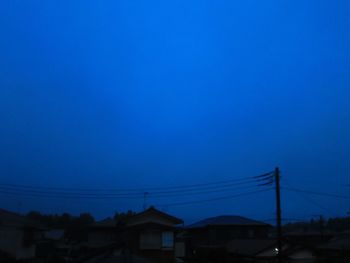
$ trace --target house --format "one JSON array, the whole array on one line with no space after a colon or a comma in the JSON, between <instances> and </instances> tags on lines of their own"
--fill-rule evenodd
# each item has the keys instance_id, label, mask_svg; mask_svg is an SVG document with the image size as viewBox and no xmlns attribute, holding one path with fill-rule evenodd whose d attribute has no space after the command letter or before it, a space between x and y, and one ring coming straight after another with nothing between
<instances>
[{"instance_id":1,"label":"house","mask_svg":"<svg viewBox=\"0 0 350 263\"><path fill-rule=\"evenodd\" d=\"M226 249L230 256L232 261L247 262L258 262L265 263L272 262L270 263L276 262L276 257L278 256L277 239L235 239L231 241L226 244ZM283 241L282 244L282 252L283 262L294 263L310 263L315 262L316 258L315 251L311 248L300 245L290 243Z\"/></svg>"},{"instance_id":2,"label":"house","mask_svg":"<svg viewBox=\"0 0 350 263\"><path fill-rule=\"evenodd\" d=\"M179 230L179 226L183 225L183 220L163 212L151 206L149 209L135 215L128 220L126 227L126 232L125 239L126 245L131 251L131 253L142 257L154 262L165 263L175 262L175 237Z\"/></svg>"},{"instance_id":3,"label":"house","mask_svg":"<svg viewBox=\"0 0 350 263\"><path fill-rule=\"evenodd\" d=\"M175 262L175 236L179 231L179 227L183 224L183 220L163 212L151 206L150 208L142 212L130 216L123 222L117 225L114 219L108 218L94 224L89 227L88 240L88 251L90 252L82 257L79 262L99 262L103 263L110 262L124 262L131 263L135 262L146 263L168 263Z\"/></svg>"},{"instance_id":4,"label":"house","mask_svg":"<svg viewBox=\"0 0 350 263\"><path fill-rule=\"evenodd\" d=\"M116 231L117 229L116 222L114 219L110 218L106 218L106 219L97 222L88 227L88 237L87 244L89 248L92 248L108 246L116 242L117 235Z\"/></svg>"},{"instance_id":5,"label":"house","mask_svg":"<svg viewBox=\"0 0 350 263\"><path fill-rule=\"evenodd\" d=\"M276 240L272 239L234 239L226 244L225 247L227 251L231 256L231 257L236 259L240 261L248 260L252 260L259 256L262 258L271 258L271 257L275 258L277 254L277 250L276 249L277 245Z\"/></svg>"},{"instance_id":6,"label":"house","mask_svg":"<svg viewBox=\"0 0 350 263\"><path fill-rule=\"evenodd\" d=\"M315 247L319 246L327 242L332 239L335 233L328 230L323 231L319 231L311 229L307 229L303 228L304 229L298 229L291 231L290 231L283 233L284 238L290 242L293 243L304 245L304 246Z\"/></svg>"},{"instance_id":7,"label":"house","mask_svg":"<svg viewBox=\"0 0 350 263\"><path fill-rule=\"evenodd\" d=\"M246 239L250 240L267 238L270 226L271 225L265 223L239 216L231 215L224 215L222 216L212 217L200 221L190 225L185 228L185 233L182 233L181 242L185 248L182 255L177 256L185 261L192 262L230 262L230 256L227 250L226 245L229 241Z\"/></svg>"},{"instance_id":8,"label":"house","mask_svg":"<svg viewBox=\"0 0 350 263\"><path fill-rule=\"evenodd\" d=\"M115 220L111 218L106 218L106 219L99 221L87 226L84 226L80 229L76 229L76 238L67 238L63 229L53 229L45 233L45 243L40 244L44 249L39 250L42 252L41 255L52 256L56 259L63 259L67 261L74 261L81 258L89 258L97 254L103 253L118 243L116 242L117 236L117 231ZM52 252L49 244L50 244L53 250ZM46 248L46 254L43 252Z\"/></svg>"},{"instance_id":9,"label":"house","mask_svg":"<svg viewBox=\"0 0 350 263\"><path fill-rule=\"evenodd\" d=\"M332 239L325 243L319 246L318 245L317 251L320 259L327 261L345 262L350 262L350 230L348 230L337 234Z\"/></svg>"},{"instance_id":10,"label":"house","mask_svg":"<svg viewBox=\"0 0 350 263\"><path fill-rule=\"evenodd\" d=\"M233 239L240 239L247 238L245 239L267 238L270 226L270 225L265 223L243 217L239 216L231 216L227 215L225 216L220 216L208 218L187 226L186 229L191 237L191 242L196 244L209 245L217 245L224 244L229 241Z\"/></svg>"},{"instance_id":11,"label":"house","mask_svg":"<svg viewBox=\"0 0 350 263\"><path fill-rule=\"evenodd\" d=\"M2 209L0 209L0 251L7 254L14 259L18 260L35 258L36 252L37 242L43 239L43 231L46 229L38 223L28 219L25 217L15 213Z\"/></svg>"},{"instance_id":12,"label":"house","mask_svg":"<svg viewBox=\"0 0 350 263\"><path fill-rule=\"evenodd\" d=\"M36 244L36 258L42 260L47 260L52 259L59 256L58 248L59 244L63 243L64 242L64 238L65 230L60 228L51 228L53 229L47 228L43 233L43 238L39 241Z\"/></svg>"},{"instance_id":13,"label":"house","mask_svg":"<svg viewBox=\"0 0 350 263\"><path fill-rule=\"evenodd\" d=\"M116 249L110 249L101 254L95 255L84 261L82 262L87 263L155 263L142 257L130 253L130 251L123 249L118 248Z\"/></svg>"}]
</instances>

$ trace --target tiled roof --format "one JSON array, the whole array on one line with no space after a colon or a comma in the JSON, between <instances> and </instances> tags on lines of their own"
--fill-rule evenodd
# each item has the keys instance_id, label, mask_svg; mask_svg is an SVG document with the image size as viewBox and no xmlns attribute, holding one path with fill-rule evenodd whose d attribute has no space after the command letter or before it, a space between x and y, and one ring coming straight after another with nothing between
<instances>
[{"instance_id":1,"label":"tiled roof","mask_svg":"<svg viewBox=\"0 0 350 263\"><path fill-rule=\"evenodd\" d=\"M152 206L146 210L135 215L129 220L132 221L135 219L149 216L150 215L156 215L159 217L165 218L166 219L170 221L174 224L176 225L184 223L183 222L183 220L181 219L166 213L159 210Z\"/></svg>"},{"instance_id":2,"label":"tiled roof","mask_svg":"<svg viewBox=\"0 0 350 263\"><path fill-rule=\"evenodd\" d=\"M254 220L239 216L223 215L224 216L220 216L208 218L197 222L186 227L189 228L200 228L205 227L211 225L250 225L267 226L268 224Z\"/></svg>"}]
</instances>

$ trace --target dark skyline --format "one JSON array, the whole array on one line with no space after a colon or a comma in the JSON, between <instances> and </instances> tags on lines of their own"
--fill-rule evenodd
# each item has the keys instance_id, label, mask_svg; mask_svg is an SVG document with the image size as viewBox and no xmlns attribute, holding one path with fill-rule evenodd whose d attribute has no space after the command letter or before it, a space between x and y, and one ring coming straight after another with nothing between
<instances>
[{"instance_id":1,"label":"dark skyline","mask_svg":"<svg viewBox=\"0 0 350 263\"><path fill-rule=\"evenodd\" d=\"M255 176L280 166L282 173L282 186L349 196L350 118L350 22L348 1L313 0L309 1L145 1L4 1L0 2L0 158L0 183L45 187L80 188L138 188L161 187L215 182ZM48 213L68 211L74 213L88 211L100 218L113 215L115 211L142 210L143 198L128 200L77 200L35 198L0 194L0 206L15 211L41 210ZM164 208L169 212L190 221L221 214L233 214L262 219L274 218L274 192L268 192L224 201ZM350 209L348 199L309 195L282 190L283 215L287 218L308 218L321 214L328 216L345 216ZM226 192L211 195L165 199L149 199L147 204L163 204L225 196Z\"/></svg>"}]
</instances>

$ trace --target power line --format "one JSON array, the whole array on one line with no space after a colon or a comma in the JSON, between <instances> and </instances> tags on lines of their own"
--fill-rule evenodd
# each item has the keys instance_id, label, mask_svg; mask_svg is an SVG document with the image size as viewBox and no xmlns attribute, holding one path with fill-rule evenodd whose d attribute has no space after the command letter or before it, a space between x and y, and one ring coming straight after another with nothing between
<instances>
[{"instance_id":1,"label":"power line","mask_svg":"<svg viewBox=\"0 0 350 263\"><path fill-rule=\"evenodd\" d=\"M208 199L204 199L189 201L173 203L165 204L161 204L157 206L161 207L169 207L178 206L191 205L217 201L231 199L240 197L245 196L253 195L254 194L261 193L269 191L274 188L269 188L261 190L246 192L232 195L226 196L217 197ZM92 197L94 198L88 197L81 197L77 196L79 197L74 197L74 199L86 198L89 199L100 199L104 200L110 198L102 197ZM73 197L61 196L49 196L52 198L71 198ZM40 196L38 197L42 197L44 196ZM32 194L31 197L33 197Z\"/></svg>"},{"instance_id":2,"label":"power line","mask_svg":"<svg viewBox=\"0 0 350 263\"><path fill-rule=\"evenodd\" d=\"M274 188L269 188L267 189L254 191L227 196L219 197L210 199L198 200L183 202L172 203L166 204L162 204L158 206L164 207L179 206L180 206L192 204L199 204L207 202L217 201L221 200L237 198L238 197L252 195L258 193L266 192Z\"/></svg>"},{"instance_id":3,"label":"power line","mask_svg":"<svg viewBox=\"0 0 350 263\"><path fill-rule=\"evenodd\" d=\"M41 191L27 190L9 189L5 189L0 187L0 194L5 194L9 195L39 197L69 198L75 198L98 199L117 199L115 198L128 199L143 198L144 193L125 194L107 194L85 193L69 193L55 192ZM188 196L208 194L215 193L225 192L237 190L248 189L256 188L256 185L249 185L251 186L239 187L233 187L217 189L186 192L157 192L153 193L148 191L148 196L154 198L172 197L181 196Z\"/></svg>"},{"instance_id":4,"label":"power line","mask_svg":"<svg viewBox=\"0 0 350 263\"><path fill-rule=\"evenodd\" d=\"M159 187L144 188L136 189L122 189L74 188L52 187L45 187L0 183L0 195L14 196L18 196L36 198L67 199L72 200L76 199L97 200L133 199L143 199L146 191L149 198L164 198L192 196L208 195L212 193L212 195L230 191L232 195L189 201L174 203L167 205L162 205L167 207L172 206L203 203L204 202L215 201L233 198L257 193L266 191L270 189L234 194L238 190L251 189L261 186L260 183L271 179L271 173L266 173L261 175L230 180L186 185ZM153 192L149 190L153 188Z\"/></svg>"},{"instance_id":5,"label":"power line","mask_svg":"<svg viewBox=\"0 0 350 263\"><path fill-rule=\"evenodd\" d=\"M146 191L152 190L156 191L159 190L177 190L175 189L181 190L195 188L203 188L212 186L217 185L217 186L237 183L254 182L260 177L263 177L272 173L267 173L258 176L254 176L234 179L230 180L219 181L204 183L184 185L172 186L157 187L141 188L128 188L118 189L86 188L75 188L55 187L51 187L33 186L14 184L4 183L0 183L0 187L18 188L38 190L57 190L68 191L99 192L140 192L144 193Z\"/></svg>"},{"instance_id":6,"label":"power line","mask_svg":"<svg viewBox=\"0 0 350 263\"><path fill-rule=\"evenodd\" d=\"M143 192L125 193L106 193L100 192L96 193L90 192L61 192L36 189L33 190L29 189L25 189L14 187L3 187L2 188L0 184L0 190L8 192L24 193L35 194L42 194L69 195L96 196L109 196L122 197L135 196L139 196L143 195ZM230 184L219 186L201 188L193 189L175 190L171 191L159 191L149 192L155 195L165 195L181 193L182 194L191 193L189 194L196 193L207 193L211 192L235 189L231 187L242 185L255 185L253 181L251 182L244 182L240 183Z\"/></svg>"},{"instance_id":7,"label":"power line","mask_svg":"<svg viewBox=\"0 0 350 263\"><path fill-rule=\"evenodd\" d=\"M304 193L299 192L295 192L300 195L299 196L308 202L321 209L327 212L328 213L329 213L329 209L328 209L321 205L317 202L310 198ZM284 182L288 187L293 188L285 179Z\"/></svg>"},{"instance_id":8,"label":"power line","mask_svg":"<svg viewBox=\"0 0 350 263\"><path fill-rule=\"evenodd\" d=\"M0 193L6 194L27 195L31 195L40 197L53 196L59 196L68 198L73 197L88 197L92 198L99 197L103 198L108 197L112 198L116 197L123 198L136 197L138 198L143 196L144 192L147 192L154 197L167 196L175 196L179 194L184 195L200 194L234 190L236 186L247 185L255 185L257 181L261 181L260 176L256 177L250 177L231 180L208 183L197 184L178 186L160 188L160 187L145 188L136 190L137 189L97 189L69 188L47 187L30 186L11 184L0 184ZM149 190L154 189L153 192Z\"/></svg>"},{"instance_id":9,"label":"power line","mask_svg":"<svg viewBox=\"0 0 350 263\"><path fill-rule=\"evenodd\" d=\"M347 196L335 194L331 193L319 192L307 190L303 190L295 188L287 187L282 187L282 189L284 189L288 191L298 192L303 193L315 195L331 197L345 199L350 199L350 196Z\"/></svg>"},{"instance_id":10,"label":"power line","mask_svg":"<svg viewBox=\"0 0 350 263\"><path fill-rule=\"evenodd\" d=\"M239 186L241 187L237 187L231 188L233 187L220 189L215 190L199 191L186 193L186 192L179 193L175 194L171 193L167 194L168 193L164 193L160 195L157 193L149 193L150 198L151 197L166 196L172 196L187 195L185 196L192 195L196 195L205 194L227 192L231 191L236 190L248 189L257 188L257 185L252 185L248 186L244 186L246 187Z\"/></svg>"},{"instance_id":11,"label":"power line","mask_svg":"<svg viewBox=\"0 0 350 263\"><path fill-rule=\"evenodd\" d=\"M229 184L231 185L237 183L243 184L244 183L254 182L254 178L243 178L241 179L224 181L208 183L177 186L156 187L142 188L134 188L112 189L90 188L75 188L47 187L31 186L12 184L0 184L0 186L10 188L32 189L35 190L55 190L72 192L76 191L89 192L115 192L119 193L132 192L143 192L146 190L155 190L153 191L162 190L187 190L208 188L215 187L223 187L220 185L225 185Z\"/></svg>"}]
</instances>

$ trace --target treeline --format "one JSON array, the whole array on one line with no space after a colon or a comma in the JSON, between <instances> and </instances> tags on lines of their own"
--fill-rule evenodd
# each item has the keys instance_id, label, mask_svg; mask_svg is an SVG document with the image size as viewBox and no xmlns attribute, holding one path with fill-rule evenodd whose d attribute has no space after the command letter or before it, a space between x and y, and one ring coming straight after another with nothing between
<instances>
[{"instance_id":1,"label":"treeline","mask_svg":"<svg viewBox=\"0 0 350 263\"><path fill-rule=\"evenodd\" d=\"M78 216L73 216L68 213L64 213L60 215L56 214L52 215L44 215L39 212L35 211L31 211L25 216L28 218L36 222L38 222L49 229L53 229L56 228L64 230L64 238L69 242L78 242L83 241L87 239L87 233L86 228L90 225L94 223L95 221L94 217L89 213L83 213Z\"/></svg>"},{"instance_id":2,"label":"treeline","mask_svg":"<svg viewBox=\"0 0 350 263\"><path fill-rule=\"evenodd\" d=\"M293 223L289 223L285 225L284 226L284 231L289 232L300 230L309 231L318 231L322 232L327 231L340 232L348 230L350 230L350 217L341 217L325 219L322 215L317 219L312 219L309 221Z\"/></svg>"},{"instance_id":3,"label":"treeline","mask_svg":"<svg viewBox=\"0 0 350 263\"><path fill-rule=\"evenodd\" d=\"M91 214L87 212L86 213L82 213L78 216L74 216L68 213L58 214L42 214L37 211L32 211L25 215L27 218L40 223L50 228L65 228L73 226L85 226L90 225L96 222L95 218ZM128 212L116 212L113 217L117 224L122 224L126 223L127 219L131 217L137 213L131 210L126 211Z\"/></svg>"},{"instance_id":4,"label":"treeline","mask_svg":"<svg viewBox=\"0 0 350 263\"><path fill-rule=\"evenodd\" d=\"M68 213L58 214L42 214L37 211L32 211L25 215L30 220L37 222L41 224L49 229L64 229L64 238L68 241L83 241L87 239L87 233L86 228L96 222L95 218L89 213L82 213L78 216L74 216ZM130 210L126 212L116 213L113 218L116 222L116 225L124 225L129 218L136 213Z\"/></svg>"},{"instance_id":5,"label":"treeline","mask_svg":"<svg viewBox=\"0 0 350 263\"><path fill-rule=\"evenodd\" d=\"M31 211L25 216L28 218L34 221L39 222L47 227L52 228L65 228L70 227L76 225L83 225L81 226L93 224L95 221L94 217L89 213L82 213L78 216L74 216L69 214L70 213L64 213L60 215L58 214L49 215L43 214L37 211Z\"/></svg>"}]
</instances>

